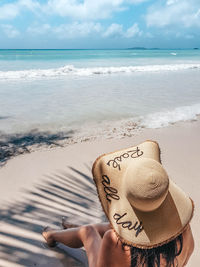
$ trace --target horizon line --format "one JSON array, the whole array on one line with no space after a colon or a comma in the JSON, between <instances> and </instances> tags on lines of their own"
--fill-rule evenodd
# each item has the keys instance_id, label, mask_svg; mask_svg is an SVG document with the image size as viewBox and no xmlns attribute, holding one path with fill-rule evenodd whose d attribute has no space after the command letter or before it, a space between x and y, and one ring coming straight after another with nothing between
<instances>
[{"instance_id":1,"label":"horizon line","mask_svg":"<svg viewBox=\"0 0 200 267\"><path fill-rule=\"evenodd\" d=\"M196 50L200 49L200 47L181 48L167 48L147 47L129 47L127 48L0 48L0 50L189 50L191 49Z\"/></svg>"}]
</instances>

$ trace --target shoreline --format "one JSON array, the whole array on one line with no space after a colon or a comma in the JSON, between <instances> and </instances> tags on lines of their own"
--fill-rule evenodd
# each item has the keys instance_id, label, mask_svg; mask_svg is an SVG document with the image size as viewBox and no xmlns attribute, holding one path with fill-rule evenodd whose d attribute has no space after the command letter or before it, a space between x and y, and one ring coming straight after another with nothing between
<instances>
[{"instance_id":1,"label":"shoreline","mask_svg":"<svg viewBox=\"0 0 200 267\"><path fill-rule=\"evenodd\" d=\"M41 266L56 266L60 267L68 263L70 259L66 254L59 251L51 250L43 247L43 241L40 233L43 226L48 225L59 228L61 218L64 214L72 223L76 222L81 223L99 222L105 219L99 203L94 185L92 179L91 168L94 161L101 154L136 145L148 139L156 140L160 146L162 163L171 178L194 200L195 206L195 210L194 217L191 223L195 241L195 250L187 266L191 267L198 266L200 259L199 252L200 246L198 238L200 231L198 225L200 218L200 208L197 206L200 200L199 193L200 188L199 177L200 170L199 161L200 141L199 143L200 123L199 119L196 121L180 122L168 127L156 129L143 129L133 136L120 139L115 138L103 140L87 141L66 146L49 149L40 149L37 151L17 156L9 160L5 165L0 168L0 186L1 190L0 199L1 208L0 213L2 219L0 223L1 228L0 239L3 249L0 253L0 265L5 266ZM80 266L76 263L67 266Z\"/></svg>"},{"instance_id":2,"label":"shoreline","mask_svg":"<svg viewBox=\"0 0 200 267\"><path fill-rule=\"evenodd\" d=\"M59 147L63 148L69 146L69 145L80 144L84 142L96 142L116 139L121 140L125 138L131 138L149 131L155 131L163 129L167 129L173 127L178 127L185 124L197 123L196 122L200 121L200 115L196 115L193 119L171 122L163 126L152 128L147 126L139 125L138 122L135 122L130 119L126 119L112 122L111 126L108 122L102 122L98 128L95 128L94 125L90 125L90 131L84 131L87 127L85 125L78 130L71 130L63 132L59 132L41 131L34 129L28 132L20 133L16 133L10 134L0 133L0 168L6 164L10 160L17 156L38 151L45 150L50 150Z\"/></svg>"}]
</instances>

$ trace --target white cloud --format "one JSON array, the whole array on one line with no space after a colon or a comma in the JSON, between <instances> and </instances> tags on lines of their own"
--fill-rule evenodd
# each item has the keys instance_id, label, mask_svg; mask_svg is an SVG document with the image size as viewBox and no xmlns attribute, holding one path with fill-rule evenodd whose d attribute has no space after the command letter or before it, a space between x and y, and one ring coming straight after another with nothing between
<instances>
[{"instance_id":1,"label":"white cloud","mask_svg":"<svg viewBox=\"0 0 200 267\"><path fill-rule=\"evenodd\" d=\"M12 19L16 17L19 13L19 7L17 5L13 4L6 4L2 6L0 6L0 19Z\"/></svg>"},{"instance_id":2,"label":"white cloud","mask_svg":"<svg viewBox=\"0 0 200 267\"><path fill-rule=\"evenodd\" d=\"M2 24L1 27L2 31L3 29L4 34L6 34L8 38L14 38L20 35L20 32L11 25L7 24Z\"/></svg>"},{"instance_id":3,"label":"white cloud","mask_svg":"<svg viewBox=\"0 0 200 267\"><path fill-rule=\"evenodd\" d=\"M79 0L49 0L47 6L44 6L46 12L47 12L61 16L66 17L64 16L71 17L77 19L86 19L84 20L93 19L95 20L100 19L104 19L111 16L112 13L114 12L123 10L123 5L125 1L123 0L85 0L80 2Z\"/></svg>"},{"instance_id":4,"label":"white cloud","mask_svg":"<svg viewBox=\"0 0 200 267\"><path fill-rule=\"evenodd\" d=\"M63 24L56 26L51 26L48 24L44 24L40 25L36 24L31 26L27 28L27 32L34 35L51 35L59 39L70 39L74 38L79 37L79 38L88 36L95 33L99 33L102 31L102 27L100 23L96 23L90 22L89 23L85 22L85 23L74 22L70 24Z\"/></svg>"},{"instance_id":5,"label":"white cloud","mask_svg":"<svg viewBox=\"0 0 200 267\"><path fill-rule=\"evenodd\" d=\"M150 0L127 0L128 3L138 4L149 1Z\"/></svg>"},{"instance_id":6,"label":"white cloud","mask_svg":"<svg viewBox=\"0 0 200 267\"><path fill-rule=\"evenodd\" d=\"M63 17L69 17L74 19L89 20L105 19L106 18L111 17L114 12L119 12L127 9L130 5L139 4L143 2L150 1L148 0L81 0L83 1L77 0L49 0L45 1L29 0L17 0L11 4L7 4L1 5L0 3L0 19L12 19L20 15L24 10L28 10L38 15L44 14L51 15L57 15Z\"/></svg>"},{"instance_id":7,"label":"white cloud","mask_svg":"<svg viewBox=\"0 0 200 267\"><path fill-rule=\"evenodd\" d=\"M179 1L180 0L167 0L166 5L172 5Z\"/></svg>"},{"instance_id":8,"label":"white cloud","mask_svg":"<svg viewBox=\"0 0 200 267\"><path fill-rule=\"evenodd\" d=\"M126 30L123 29L123 25L114 23L109 26L105 29L100 23L88 22L72 22L74 23L63 24L56 26L52 26L48 24L44 24L40 25L36 23L32 25L27 28L27 32L30 34L41 36L42 35L50 35L56 37L54 38L62 39L66 39L79 38L89 36L93 36L91 35L97 34L100 36L107 38L121 38L119 37L128 38L132 38L137 35L137 36L141 36L142 32L139 28L137 23L133 24L131 27Z\"/></svg>"},{"instance_id":9,"label":"white cloud","mask_svg":"<svg viewBox=\"0 0 200 267\"><path fill-rule=\"evenodd\" d=\"M0 5L0 19L4 20L8 20L13 19L19 15L24 10L29 10L32 12L37 13L37 10L39 10L41 6L40 6L39 2L31 0L19 0L11 4L8 4Z\"/></svg>"},{"instance_id":10,"label":"white cloud","mask_svg":"<svg viewBox=\"0 0 200 267\"><path fill-rule=\"evenodd\" d=\"M101 32L102 28L100 23L92 23L94 22L87 23L83 23L75 22L71 24L63 24L56 27L52 28L52 33L56 35L59 39L69 39L79 37L84 37L88 36L92 34Z\"/></svg>"},{"instance_id":11,"label":"white cloud","mask_svg":"<svg viewBox=\"0 0 200 267\"><path fill-rule=\"evenodd\" d=\"M200 19L200 7L199 9L195 14L195 18Z\"/></svg>"},{"instance_id":12,"label":"white cloud","mask_svg":"<svg viewBox=\"0 0 200 267\"><path fill-rule=\"evenodd\" d=\"M148 26L165 27L165 26L174 25L184 27L191 27L195 26L200 27L200 1L198 0L166 0L164 4L160 4L161 2L150 7L146 16L146 21Z\"/></svg>"},{"instance_id":13,"label":"white cloud","mask_svg":"<svg viewBox=\"0 0 200 267\"><path fill-rule=\"evenodd\" d=\"M108 37L115 38L120 37L131 38L137 35L140 36L142 33L139 28L137 23L133 24L131 27L124 31L123 29L123 25L119 24L112 23L103 34L103 37Z\"/></svg>"},{"instance_id":14,"label":"white cloud","mask_svg":"<svg viewBox=\"0 0 200 267\"><path fill-rule=\"evenodd\" d=\"M113 23L114 24L111 24L103 34L104 37L112 37L110 38L121 37L123 34L123 27L122 25Z\"/></svg>"},{"instance_id":15,"label":"white cloud","mask_svg":"<svg viewBox=\"0 0 200 267\"><path fill-rule=\"evenodd\" d=\"M131 38L137 35L141 36L140 35L142 34L142 30L141 32L140 30L137 23L134 23L136 24L133 24L133 26L127 29L126 33L125 31L125 37L127 38Z\"/></svg>"}]
</instances>

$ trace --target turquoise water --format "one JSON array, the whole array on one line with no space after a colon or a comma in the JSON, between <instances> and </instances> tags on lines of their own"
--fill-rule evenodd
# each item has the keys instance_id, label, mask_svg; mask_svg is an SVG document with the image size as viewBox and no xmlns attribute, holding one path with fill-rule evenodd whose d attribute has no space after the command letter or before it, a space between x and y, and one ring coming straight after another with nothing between
<instances>
[{"instance_id":1,"label":"turquoise water","mask_svg":"<svg viewBox=\"0 0 200 267\"><path fill-rule=\"evenodd\" d=\"M166 50L139 50L135 49L117 50L76 50L70 49L64 50L53 50L49 49L45 50L33 50L29 49L21 50L4 50L0 49L0 59L3 60L46 60L44 61L53 60L83 60L98 59L102 59L106 60L118 58L118 59L129 58L127 59L134 58L164 58L171 57L172 53L176 53L178 58L187 58L200 59L200 51L195 49L191 50L178 50L174 49Z\"/></svg>"},{"instance_id":2,"label":"turquoise water","mask_svg":"<svg viewBox=\"0 0 200 267\"><path fill-rule=\"evenodd\" d=\"M32 50L0 50L0 71L4 70L22 70L32 68L34 67L41 68L58 67L66 65L74 65L74 67L81 67L122 66L126 66L130 65L135 66L141 65L171 63L184 63L186 60L188 63L199 62L200 60L200 50L134 50L130 49L124 50Z\"/></svg>"},{"instance_id":3,"label":"turquoise water","mask_svg":"<svg viewBox=\"0 0 200 267\"><path fill-rule=\"evenodd\" d=\"M7 134L26 133L33 130L55 132L65 132L73 130L74 134L73 138L83 139L89 136L122 136L126 134L133 134L136 128L145 127L155 128L167 126L178 121L195 119L200 112L200 50L133 50L128 50L0 50L0 131L1 135Z\"/></svg>"}]
</instances>

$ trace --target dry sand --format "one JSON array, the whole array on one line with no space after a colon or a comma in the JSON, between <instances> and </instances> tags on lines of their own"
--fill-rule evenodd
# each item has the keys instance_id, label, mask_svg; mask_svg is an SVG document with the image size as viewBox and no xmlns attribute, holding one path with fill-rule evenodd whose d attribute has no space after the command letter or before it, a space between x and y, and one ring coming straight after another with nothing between
<instances>
[{"instance_id":1,"label":"dry sand","mask_svg":"<svg viewBox=\"0 0 200 267\"><path fill-rule=\"evenodd\" d=\"M163 164L171 178L182 188L189 194L196 204L195 214L191 224L195 240L195 250L187 266L197 267L200 262L200 244L199 240L200 234L199 222L200 216L200 210L199 206L200 200L200 121L181 123L167 128L151 130L145 130L133 137L121 139L115 139L81 143L62 148L56 148L48 151L43 150L19 156L9 160L7 164L0 169L0 215L1 219L0 226L0 266L4 267L21 266L83 266L74 260L61 250L51 250L45 247L40 233L43 226L49 225L59 228L62 215L67 217L73 223L81 223L99 222L105 219L98 201L92 179L91 170L92 164L96 157L103 153L135 145L147 139L155 140L159 142L162 154L161 155Z\"/></svg>"}]
</instances>

